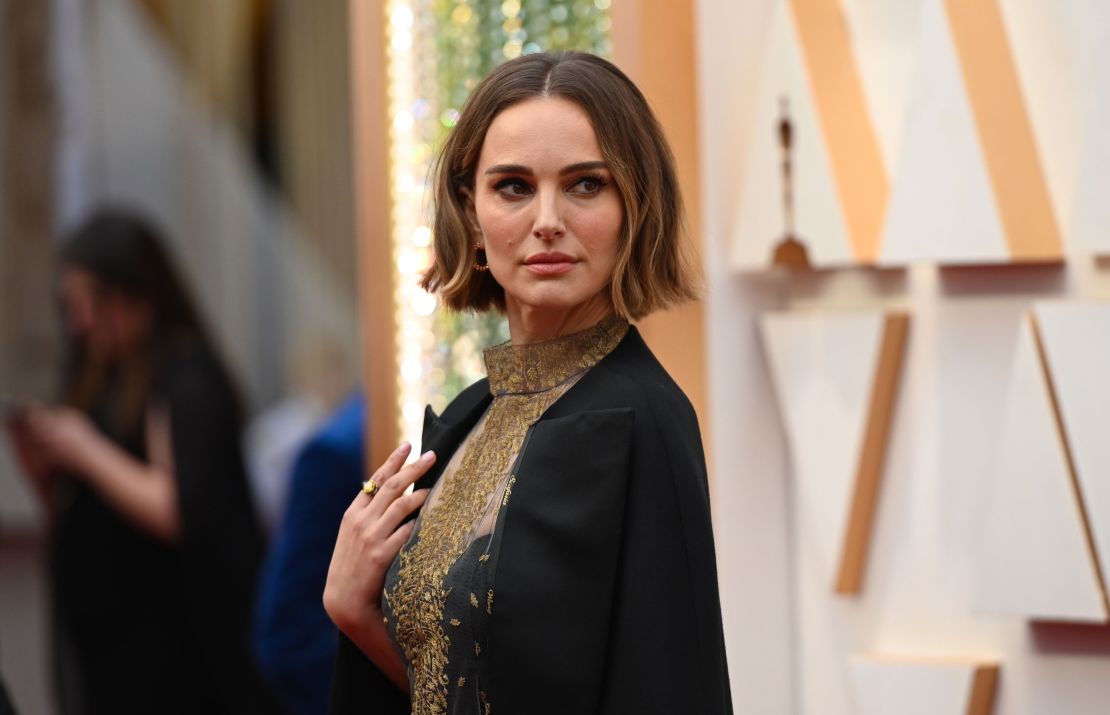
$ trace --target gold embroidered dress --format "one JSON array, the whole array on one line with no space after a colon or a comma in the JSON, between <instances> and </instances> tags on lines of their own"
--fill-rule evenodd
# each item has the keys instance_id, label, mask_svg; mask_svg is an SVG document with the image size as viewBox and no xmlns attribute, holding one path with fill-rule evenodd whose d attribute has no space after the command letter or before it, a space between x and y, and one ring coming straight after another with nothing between
<instances>
[{"instance_id":1,"label":"gold embroidered dress","mask_svg":"<svg viewBox=\"0 0 1110 715\"><path fill-rule=\"evenodd\" d=\"M493 399L481 420L450 460L421 513L413 533L386 575L382 607L390 634L408 667L413 715L463 715L491 713L497 695L485 692L483 680L489 622L495 613L494 576L503 523L515 481L525 477L516 472L530 426L590 368L614 349L628 330L628 322L614 316L585 331L546 342L519 346L506 343L484 351L484 355Z\"/></svg>"}]
</instances>

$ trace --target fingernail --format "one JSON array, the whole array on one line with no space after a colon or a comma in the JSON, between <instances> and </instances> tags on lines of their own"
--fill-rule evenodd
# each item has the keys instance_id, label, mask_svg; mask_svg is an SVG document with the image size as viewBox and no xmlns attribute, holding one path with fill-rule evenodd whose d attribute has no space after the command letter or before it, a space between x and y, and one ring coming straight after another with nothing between
<instances>
[{"instance_id":1,"label":"fingernail","mask_svg":"<svg viewBox=\"0 0 1110 715\"><path fill-rule=\"evenodd\" d=\"M431 461L434 457L434 452L430 450L422 454L420 458L421 462L427 462Z\"/></svg>"},{"instance_id":2,"label":"fingernail","mask_svg":"<svg viewBox=\"0 0 1110 715\"><path fill-rule=\"evenodd\" d=\"M398 447L396 451L398 452L403 451L408 448L410 447L410 445L407 441L403 441Z\"/></svg>"}]
</instances>

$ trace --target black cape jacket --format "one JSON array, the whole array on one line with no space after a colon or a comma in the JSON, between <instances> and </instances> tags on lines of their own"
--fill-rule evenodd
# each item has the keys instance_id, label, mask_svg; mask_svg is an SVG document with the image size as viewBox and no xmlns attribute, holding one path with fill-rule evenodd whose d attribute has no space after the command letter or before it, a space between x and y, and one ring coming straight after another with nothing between
<instances>
[{"instance_id":1,"label":"black cape jacket","mask_svg":"<svg viewBox=\"0 0 1110 715\"><path fill-rule=\"evenodd\" d=\"M672 713L713 715L732 712L725 653L705 465L697 419L686 397L654 357L635 328L530 428L521 449L495 577L498 611L490 623L485 689L498 713L516 715ZM389 682L351 641L341 636L333 682L331 713L402 715L410 711L408 697ZM422 448L437 452L437 465L416 486L431 487L454 452L491 402L487 380L469 386L439 417L426 411Z\"/></svg>"}]
</instances>

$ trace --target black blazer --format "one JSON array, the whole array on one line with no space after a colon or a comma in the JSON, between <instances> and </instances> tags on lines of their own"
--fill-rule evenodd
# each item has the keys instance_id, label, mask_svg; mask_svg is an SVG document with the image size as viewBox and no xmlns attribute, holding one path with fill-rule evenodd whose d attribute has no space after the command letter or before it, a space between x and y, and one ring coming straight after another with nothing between
<instances>
[{"instance_id":1,"label":"black blazer","mask_svg":"<svg viewBox=\"0 0 1110 715\"><path fill-rule=\"evenodd\" d=\"M497 712L510 714L647 713L719 714L732 712L724 645L704 457L695 413L684 395L655 358L633 327L619 345L544 413L524 437L494 580L499 610L490 622L486 689ZM409 713L408 695L397 690L349 640L341 637L333 682L331 713ZM491 402L486 379L469 387L438 417L426 411L422 448L437 451L437 465L416 486L433 486L450 457Z\"/></svg>"}]
</instances>

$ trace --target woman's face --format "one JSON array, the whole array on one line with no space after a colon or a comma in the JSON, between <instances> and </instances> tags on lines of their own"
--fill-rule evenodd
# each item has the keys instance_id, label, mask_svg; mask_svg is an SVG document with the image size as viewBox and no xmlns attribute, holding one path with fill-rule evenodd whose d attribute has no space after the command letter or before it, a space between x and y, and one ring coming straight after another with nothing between
<instances>
[{"instance_id":1,"label":"woman's face","mask_svg":"<svg viewBox=\"0 0 1110 715\"><path fill-rule=\"evenodd\" d=\"M59 286L61 303L67 330L71 336L86 342L96 331L96 327L101 314L101 303L96 280L90 272L77 268L65 268L62 273Z\"/></svg>"},{"instance_id":2,"label":"woman's face","mask_svg":"<svg viewBox=\"0 0 1110 715\"><path fill-rule=\"evenodd\" d=\"M579 105L561 98L536 98L511 106L496 116L485 137L476 171L471 219L485 249L490 272L504 289L510 324L522 313L561 324L584 323L584 328L611 312L608 288L612 280L623 219L623 205L587 114Z\"/></svg>"},{"instance_id":3,"label":"woman's face","mask_svg":"<svg viewBox=\"0 0 1110 715\"><path fill-rule=\"evenodd\" d=\"M148 313L140 302L129 298L116 291L106 291L93 274L81 268L70 267L63 270L60 283L61 300L67 329L72 337L84 343L91 356L100 359L117 359L135 350L148 332L149 324Z\"/></svg>"}]
</instances>

